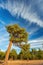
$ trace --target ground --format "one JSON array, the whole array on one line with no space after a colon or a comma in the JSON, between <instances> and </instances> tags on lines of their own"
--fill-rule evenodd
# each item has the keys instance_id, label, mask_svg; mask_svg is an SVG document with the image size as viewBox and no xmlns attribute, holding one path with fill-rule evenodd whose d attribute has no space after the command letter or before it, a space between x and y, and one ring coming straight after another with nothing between
<instances>
[{"instance_id":1,"label":"ground","mask_svg":"<svg viewBox=\"0 0 43 65\"><path fill-rule=\"evenodd\" d=\"M16 60L14 61L8 61L7 65L43 65L43 60ZM0 65L3 65L3 62L0 62Z\"/></svg>"}]
</instances>

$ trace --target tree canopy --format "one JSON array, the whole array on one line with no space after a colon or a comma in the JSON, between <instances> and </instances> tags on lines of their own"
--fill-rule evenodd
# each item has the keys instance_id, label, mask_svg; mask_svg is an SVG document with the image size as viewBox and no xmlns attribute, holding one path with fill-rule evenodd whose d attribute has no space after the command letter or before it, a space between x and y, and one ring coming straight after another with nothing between
<instances>
[{"instance_id":1,"label":"tree canopy","mask_svg":"<svg viewBox=\"0 0 43 65\"><path fill-rule=\"evenodd\" d=\"M27 42L28 38L28 34L25 29L26 28L22 28L17 24L12 24L14 25L10 25L6 26L7 30L8 34L9 32L10 38L10 42L11 40L14 45L16 43Z\"/></svg>"}]
</instances>

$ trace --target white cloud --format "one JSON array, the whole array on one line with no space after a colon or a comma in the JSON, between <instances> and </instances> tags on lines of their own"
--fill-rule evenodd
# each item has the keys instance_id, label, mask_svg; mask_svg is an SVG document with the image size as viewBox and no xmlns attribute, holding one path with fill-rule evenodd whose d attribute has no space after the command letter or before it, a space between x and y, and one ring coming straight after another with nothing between
<instances>
[{"instance_id":1,"label":"white cloud","mask_svg":"<svg viewBox=\"0 0 43 65\"><path fill-rule=\"evenodd\" d=\"M40 20L39 16L37 16L36 12L32 12L31 5L32 7L31 3L29 6L26 6L25 2L20 2L22 3L16 2L14 0L13 5L10 0L8 0L8 3L7 1L4 5L4 3L0 4L0 7L2 7L8 10L13 16L17 14L18 14L18 18L20 14L21 16L22 17L27 20L29 20L32 24L32 22L35 23L41 27L43 27L43 21L41 20ZM33 4L34 4L34 3L33 2Z\"/></svg>"},{"instance_id":2,"label":"white cloud","mask_svg":"<svg viewBox=\"0 0 43 65\"><path fill-rule=\"evenodd\" d=\"M9 34L5 34L2 36L0 36L0 45L4 43L4 42L8 42L9 40Z\"/></svg>"},{"instance_id":3,"label":"white cloud","mask_svg":"<svg viewBox=\"0 0 43 65\"><path fill-rule=\"evenodd\" d=\"M36 39L27 41L29 42L27 43L43 43L43 36Z\"/></svg>"},{"instance_id":4,"label":"white cloud","mask_svg":"<svg viewBox=\"0 0 43 65\"><path fill-rule=\"evenodd\" d=\"M43 39L41 40L32 40L27 43L43 43Z\"/></svg>"},{"instance_id":5,"label":"white cloud","mask_svg":"<svg viewBox=\"0 0 43 65\"><path fill-rule=\"evenodd\" d=\"M37 2L39 10L41 10L42 14L43 12L43 0L38 0Z\"/></svg>"},{"instance_id":6,"label":"white cloud","mask_svg":"<svg viewBox=\"0 0 43 65\"><path fill-rule=\"evenodd\" d=\"M31 29L31 31L29 33L29 35L31 35L35 33L39 28L35 28Z\"/></svg>"},{"instance_id":7,"label":"white cloud","mask_svg":"<svg viewBox=\"0 0 43 65\"><path fill-rule=\"evenodd\" d=\"M0 41L0 43L6 41L10 40L8 39L10 38L2 38Z\"/></svg>"},{"instance_id":8,"label":"white cloud","mask_svg":"<svg viewBox=\"0 0 43 65\"><path fill-rule=\"evenodd\" d=\"M33 48L39 48L43 49L43 37L40 37L40 38L32 40L29 40L28 43L30 43L30 47Z\"/></svg>"},{"instance_id":9,"label":"white cloud","mask_svg":"<svg viewBox=\"0 0 43 65\"><path fill-rule=\"evenodd\" d=\"M0 40L3 39L10 36L8 35L10 34L3 34L5 35L0 35Z\"/></svg>"},{"instance_id":10,"label":"white cloud","mask_svg":"<svg viewBox=\"0 0 43 65\"><path fill-rule=\"evenodd\" d=\"M3 30L5 30L5 27L1 28L0 27L0 32Z\"/></svg>"},{"instance_id":11,"label":"white cloud","mask_svg":"<svg viewBox=\"0 0 43 65\"><path fill-rule=\"evenodd\" d=\"M0 22L3 23L1 24L5 26L6 24L4 21L0 20Z\"/></svg>"}]
</instances>

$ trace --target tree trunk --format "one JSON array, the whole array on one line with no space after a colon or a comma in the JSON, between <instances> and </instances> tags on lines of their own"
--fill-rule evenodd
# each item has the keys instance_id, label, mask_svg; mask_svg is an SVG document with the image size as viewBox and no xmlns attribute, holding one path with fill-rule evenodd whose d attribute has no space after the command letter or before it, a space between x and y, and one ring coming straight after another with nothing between
<instances>
[{"instance_id":1,"label":"tree trunk","mask_svg":"<svg viewBox=\"0 0 43 65\"><path fill-rule=\"evenodd\" d=\"M10 41L6 54L5 59L4 65L9 65L7 63L9 56L10 50L12 45L12 41Z\"/></svg>"}]
</instances>

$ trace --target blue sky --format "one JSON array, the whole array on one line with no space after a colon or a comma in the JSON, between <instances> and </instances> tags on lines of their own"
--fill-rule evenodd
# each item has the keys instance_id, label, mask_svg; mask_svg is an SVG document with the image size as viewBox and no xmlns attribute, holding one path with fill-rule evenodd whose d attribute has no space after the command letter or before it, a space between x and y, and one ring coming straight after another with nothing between
<instances>
[{"instance_id":1,"label":"blue sky","mask_svg":"<svg viewBox=\"0 0 43 65\"><path fill-rule=\"evenodd\" d=\"M29 34L28 39L28 43L30 43L32 49L33 48L41 48L42 50L43 40L43 0L0 0L0 49L6 51L7 48L9 43L9 35L5 28L6 25L11 24L18 24L22 27L26 28L26 30ZM14 48L18 51L21 50L17 47L13 46L11 47Z\"/></svg>"}]
</instances>

